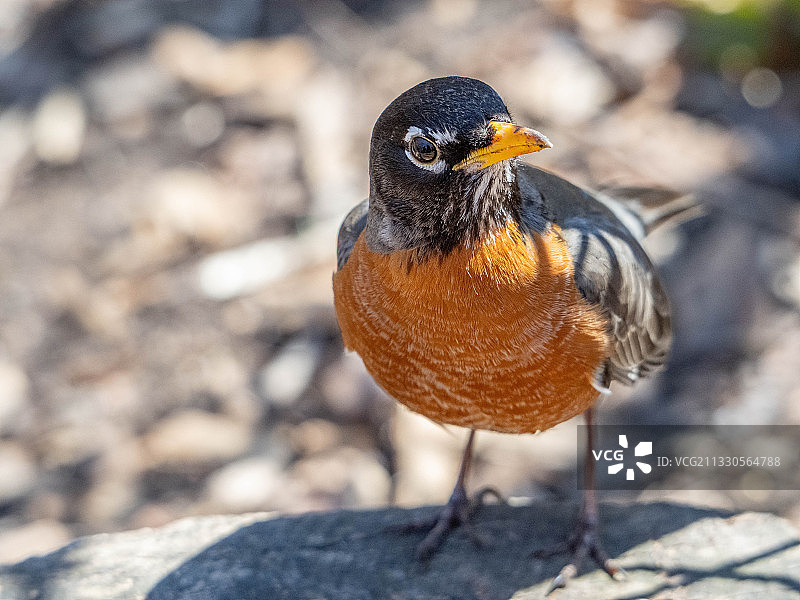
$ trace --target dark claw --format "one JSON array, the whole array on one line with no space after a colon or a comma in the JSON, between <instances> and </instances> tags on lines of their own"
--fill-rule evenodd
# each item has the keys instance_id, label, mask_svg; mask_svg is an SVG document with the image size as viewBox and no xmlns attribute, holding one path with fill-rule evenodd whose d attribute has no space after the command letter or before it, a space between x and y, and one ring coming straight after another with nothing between
<instances>
[{"instance_id":1,"label":"dark claw","mask_svg":"<svg viewBox=\"0 0 800 600\"><path fill-rule=\"evenodd\" d=\"M496 489L488 487L480 490L470 499L463 490L455 489L448 502L443 508L436 519L429 527L429 532L417 548L416 556L419 561L428 561L441 546L451 531L460 526L464 527L466 534L477 547L484 547L488 542L473 529L471 522L473 517L479 508L484 505L487 497L491 496L504 503L502 496Z\"/></svg>"},{"instance_id":2,"label":"dark claw","mask_svg":"<svg viewBox=\"0 0 800 600\"><path fill-rule=\"evenodd\" d=\"M566 587L568 581L572 579L578 571L574 564L569 564L562 568L560 572L553 580L545 593L545 596L549 596L554 590Z\"/></svg>"},{"instance_id":3,"label":"dark claw","mask_svg":"<svg viewBox=\"0 0 800 600\"><path fill-rule=\"evenodd\" d=\"M485 500L488 496L492 496L499 504L506 504L506 500L498 490L490 486L488 486L478 490L473 497L471 501L472 508L471 513L481 506L485 504Z\"/></svg>"},{"instance_id":4,"label":"dark claw","mask_svg":"<svg viewBox=\"0 0 800 600\"><path fill-rule=\"evenodd\" d=\"M536 558L546 558L569 551L573 555L570 563L563 567L559 573L552 581L545 594L547 596L557 589L565 587L571 579L576 576L584 559L588 556L613 579L619 581L625 578L625 572L615 564L603 548L600 540L596 521L581 516L575 531L566 544L562 545L556 550L540 550L533 553Z\"/></svg>"},{"instance_id":5,"label":"dark claw","mask_svg":"<svg viewBox=\"0 0 800 600\"><path fill-rule=\"evenodd\" d=\"M461 525L467 523L471 513L468 499L464 498L463 501L448 502L439 514L438 518L424 539L417 547L416 556L417 560L424 562L430 559L442 544L452 530Z\"/></svg>"}]
</instances>

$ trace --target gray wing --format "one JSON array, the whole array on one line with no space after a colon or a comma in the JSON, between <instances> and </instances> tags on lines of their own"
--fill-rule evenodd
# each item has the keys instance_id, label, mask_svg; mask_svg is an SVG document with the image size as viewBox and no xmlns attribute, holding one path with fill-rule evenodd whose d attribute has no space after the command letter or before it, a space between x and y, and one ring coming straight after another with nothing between
<instances>
[{"instance_id":1,"label":"gray wing","mask_svg":"<svg viewBox=\"0 0 800 600\"><path fill-rule=\"evenodd\" d=\"M609 319L608 326L612 341L612 351L601 383L607 386L612 378L629 384L661 366L666 360L672 336L669 302L649 259L634 235L608 206L582 189L551 173L525 165L520 165L518 176L522 196L529 205L523 208L524 215L534 215L528 225L537 230L540 226L535 215L544 215L561 228L573 258L575 282L582 295L591 303L601 307Z\"/></svg>"},{"instance_id":2,"label":"gray wing","mask_svg":"<svg viewBox=\"0 0 800 600\"><path fill-rule=\"evenodd\" d=\"M359 236L366 226L368 207L368 200L364 200L357 205L348 213L339 229L337 241L337 270L341 269L347 261L354 245Z\"/></svg>"}]
</instances>

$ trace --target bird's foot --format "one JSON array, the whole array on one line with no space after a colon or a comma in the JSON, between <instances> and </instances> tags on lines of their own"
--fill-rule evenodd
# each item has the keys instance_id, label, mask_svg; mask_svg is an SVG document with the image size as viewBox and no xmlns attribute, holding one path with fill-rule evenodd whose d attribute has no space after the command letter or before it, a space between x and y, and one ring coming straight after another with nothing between
<instances>
[{"instance_id":1,"label":"bird's foot","mask_svg":"<svg viewBox=\"0 0 800 600\"><path fill-rule=\"evenodd\" d=\"M616 580L624 580L625 572L615 564L603 547L599 535L597 519L582 515L579 520L574 532L567 542L556 549L535 552L534 557L539 558L545 558L559 554L567 553L571 554L572 559L559 573L552 581L545 594L547 596L557 589L564 588L571 579L577 574L584 559L588 556L611 577Z\"/></svg>"},{"instance_id":2,"label":"bird's foot","mask_svg":"<svg viewBox=\"0 0 800 600\"><path fill-rule=\"evenodd\" d=\"M417 560L424 562L429 560L441 546L452 531L459 527L463 527L469 538L479 547L486 545L486 541L474 531L471 522L476 511L484 504L486 499L491 496L501 502L505 501L496 489L489 487L480 489L471 499L463 487L456 487L445 505L434 519L423 522L414 523L403 527L404 532L418 531L422 530L428 532L422 542L417 546L416 555Z\"/></svg>"},{"instance_id":3,"label":"bird's foot","mask_svg":"<svg viewBox=\"0 0 800 600\"><path fill-rule=\"evenodd\" d=\"M470 499L463 488L455 490L433 524L424 540L418 545L416 553L417 559L421 561L429 560L443 543L451 531L462 525L469 538L479 547L485 546L485 541L473 529L471 520L477 509L481 507L488 496L493 496L499 501L503 500L499 492L493 488L486 487L480 490Z\"/></svg>"}]
</instances>

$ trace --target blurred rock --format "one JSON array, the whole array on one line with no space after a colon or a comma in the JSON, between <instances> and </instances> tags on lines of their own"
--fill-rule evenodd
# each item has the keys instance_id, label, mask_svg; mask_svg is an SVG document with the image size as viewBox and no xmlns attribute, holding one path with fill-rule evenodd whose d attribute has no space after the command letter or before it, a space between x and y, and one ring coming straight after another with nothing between
<instances>
[{"instance_id":1,"label":"blurred rock","mask_svg":"<svg viewBox=\"0 0 800 600\"><path fill-rule=\"evenodd\" d=\"M24 448L15 442L5 441L0 441L0 505L16 501L28 495L36 486L37 468L33 458Z\"/></svg>"},{"instance_id":2,"label":"blurred rock","mask_svg":"<svg viewBox=\"0 0 800 600\"><path fill-rule=\"evenodd\" d=\"M41 491L30 496L25 508L25 521L54 520L64 522L67 518L67 497L57 491Z\"/></svg>"},{"instance_id":3,"label":"blurred rock","mask_svg":"<svg viewBox=\"0 0 800 600\"><path fill-rule=\"evenodd\" d=\"M430 69L422 62L411 56L407 53L395 48L387 47L378 52L365 52L361 58L360 68L364 70L364 75L374 89L375 95L384 98L390 98L397 94L398 90L407 89L432 76ZM377 102L373 109L377 114L384 108ZM444 0L448 3L452 0ZM435 13L439 10L434 8Z\"/></svg>"},{"instance_id":4,"label":"blurred rock","mask_svg":"<svg viewBox=\"0 0 800 600\"><path fill-rule=\"evenodd\" d=\"M742 79L741 88L741 93L745 100L752 106L756 108L767 108L777 103L780 99L783 93L783 89L781 81L778 75L770 69L761 67L750 70Z\"/></svg>"},{"instance_id":5,"label":"blurred rock","mask_svg":"<svg viewBox=\"0 0 800 600\"><path fill-rule=\"evenodd\" d=\"M766 275L770 289L777 299L800 311L800 242L787 238L775 238L763 240L758 249L759 266Z\"/></svg>"},{"instance_id":6,"label":"blurred rock","mask_svg":"<svg viewBox=\"0 0 800 600\"><path fill-rule=\"evenodd\" d=\"M12 188L19 165L28 152L32 145L32 138L30 121L23 111L13 108L4 110L0 107L0 207L4 204Z\"/></svg>"},{"instance_id":7,"label":"blurred rock","mask_svg":"<svg viewBox=\"0 0 800 600\"><path fill-rule=\"evenodd\" d=\"M581 415L542 433L522 436L480 431L475 440L475 458L470 484L475 490L485 486L494 487L505 496L534 496L541 493L548 486L558 485L559 473L575 471L577 446L577 424L583 422ZM456 470L450 476L451 484L455 483ZM405 441L408 445L414 441Z\"/></svg>"},{"instance_id":8,"label":"blurred rock","mask_svg":"<svg viewBox=\"0 0 800 600\"><path fill-rule=\"evenodd\" d=\"M300 270L332 260L333 254L330 249L335 247L335 238L338 227L338 220L331 219L314 225L296 235L261 241L237 248L212 254L201 260L197 266L197 271L199 286L203 293L214 299L223 300L250 293Z\"/></svg>"},{"instance_id":9,"label":"blurred rock","mask_svg":"<svg viewBox=\"0 0 800 600\"><path fill-rule=\"evenodd\" d=\"M361 115L357 112L358 104L353 95L353 87L346 73L329 68L315 76L295 99L294 114L297 124L300 147L303 157L303 172L312 195L312 214L327 217L341 214L364 197L367 191L366 182L367 147L363 145L358 147L353 146L352 128L357 123L363 127Z\"/></svg>"},{"instance_id":10,"label":"blurred rock","mask_svg":"<svg viewBox=\"0 0 800 600\"><path fill-rule=\"evenodd\" d=\"M596 116L615 95L615 87L597 63L564 34L551 34L550 40L542 45L542 49L530 62L521 64L507 71L500 83L502 87L513 90L513 97L517 102L518 107L552 122L562 125L575 125Z\"/></svg>"},{"instance_id":11,"label":"blurred rock","mask_svg":"<svg viewBox=\"0 0 800 600\"><path fill-rule=\"evenodd\" d=\"M309 74L315 62L314 50L303 37L289 36L268 41L254 39L225 44L198 30L187 27L174 27L161 32L153 46L152 52L155 59L173 74L201 90L217 96L230 96L257 92L273 114L283 116L290 115L300 87Z\"/></svg>"},{"instance_id":12,"label":"blurred rock","mask_svg":"<svg viewBox=\"0 0 800 600\"><path fill-rule=\"evenodd\" d=\"M209 297L222 300L253 292L261 286L285 275L298 265L298 258L292 252L295 246L289 239L265 241L232 250L223 251L203 259L198 266L199 288Z\"/></svg>"},{"instance_id":13,"label":"blurred rock","mask_svg":"<svg viewBox=\"0 0 800 600\"><path fill-rule=\"evenodd\" d=\"M167 247L178 244L186 238L214 246L220 246L242 237L242 230L252 225L249 217L251 213L247 199L238 189L232 189L217 177L202 169L185 167L165 171L156 175L151 183L150 194L151 201L148 217L154 230L151 235Z\"/></svg>"},{"instance_id":14,"label":"blurred rock","mask_svg":"<svg viewBox=\"0 0 800 600\"><path fill-rule=\"evenodd\" d=\"M226 349L209 349L199 356L198 374L196 383L199 390L218 398L220 411L227 415L244 423L256 423L261 416L261 412L256 395L252 389L251 380L251 372L248 365L241 362L238 357Z\"/></svg>"},{"instance_id":15,"label":"blurred rock","mask_svg":"<svg viewBox=\"0 0 800 600\"><path fill-rule=\"evenodd\" d=\"M27 23L32 15L32 8L27 0L9 0L0 4L0 56L7 54L10 50L20 42L23 36Z\"/></svg>"},{"instance_id":16,"label":"blurred rock","mask_svg":"<svg viewBox=\"0 0 800 600\"><path fill-rule=\"evenodd\" d=\"M140 45L148 39L163 23L164 14L159 2L148 0L127 0L123 2L113 2L103 3L91 11L85 10L76 19L78 27L74 34L76 43L84 55L101 57L123 49Z\"/></svg>"},{"instance_id":17,"label":"blurred rock","mask_svg":"<svg viewBox=\"0 0 800 600\"><path fill-rule=\"evenodd\" d=\"M185 110L181 117L182 131L184 136L191 145L200 148L206 147L217 141L223 134L225 130L225 115L219 106L210 102L198 102Z\"/></svg>"},{"instance_id":18,"label":"blurred rock","mask_svg":"<svg viewBox=\"0 0 800 600\"><path fill-rule=\"evenodd\" d=\"M39 104L33 122L33 145L38 156L45 162L60 165L70 164L78 160L84 143L87 121L86 109L79 94L74 90L63 88L49 93Z\"/></svg>"},{"instance_id":19,"label":"blurred rock","mask_svg":"<svg viewBox=\"0 0 800 600\"><path fill-rule=\"evenodd\" d=\"M187 507L179 505L155 502L143 502L129 518L126 522L127 526L135 529L142 528L152 528L165 526L179 518L187 512Z\"/></svg>"},{"instance_id":20,"label":"blurred rock","mask_svg":"<svg viewBox=\"0 0 800 600\"><path fill-rule=\"evenodd\" d=\"M270 457L252 457L233 462L211 474L206 483L206 496L217 511L237 513L264 509L270 507L270 502L277 489L286 485L283 465Z\"/></svg>"},{"instance_id":21,"label":"blurred rock","mask_svg":"<svg viewBox=\"0 0 800 600\"><path fill-rule=\"evenodd\" d=\"M465 429L442 426L399 405L392 423L394 440L396 440L396 461L397 467L396 482L397 496L395 500L399 505L445 503L455 483L458 467L466 438Z\"/></svg>"},{"instance_id":22,"label":"blurred rock","mask_svg":"<svg viewBox=\"0 0 800 600\"><path fill-rule=\"evenodd\" d=\"M42 465L49 469L76 469L80 470L117 441L120 435L120 430L106 415L98 414L99 403L96 398L90 396L88 386L81 389L73 389L69 394L61 390L57 402L67 402L73 405L61 412L55 411L55 417L48 423L50 428L38 435L36 442ZM87 435L86 431L91 431L92 435Z\"/></svg>"},{"instance_id":23,"label":"blurred rock","mask_svg":"<svg viewBox=\"0 0 800 600\"><path fill-rule=\"evenodd\" d=\"M221 312L226 328L233 333L239 335L251 336L257 332L259 328L263 325L266 317L265 312L254 299L247 297L240 297L226 302L221 308Z\"/></svg>"},{"instance_id":24,"label":"blurred rock","mask_svg":"<svg viewBox=\"0 0 800 600\"><path fill-rule=\"evenodd\" d=\"M43 555L53 551L65 544L73 538L73 533L61 522L50 519L40 519L8 530L0 531L0 563L14 563L32 555ZM0 585L0 594L4 587Z\"/></svg>"},{"instance_id":25,"label":"blurred rock","mask_svg":"<svg viewBox=\"0 0 800 600\"><path fill-rule=\"evenodd\" d=\"M349 460L352 497L348 499L348 505L355 507L382 507L390 503L391 499L390 493L392 488L391 478L384 465L378 460L377 453L360 450Z\"/></svg>"},{"instance_id":26,"label":"blurred rock","mask_svg":"<svg viewBox=\"0 0 800 600\"><path fill-rule=\"evenodd\" d=\"M250 129L236 129L229 131L218 152L219 159L226 173L237 185L249 191L257 200L258 209L276 223L283 218L297 219L306 216L308 209L308 196L300 180L300 166L302 162L296 138L296 132L291 128L279 125L255 132Z\"/></svg>"},{"instance_id":27,"label":"blurred rock","mask_svg":"<svg viewBox=\"0 0 800 600\"><path fill-rule=\"evenodd\" d=\"M474 18L476 14L477 4L477 0L433 0L430 4L430 10L431 16L444 26L449 27L463 26Z\"/></svg>"},{"instance_id":28,"label":"blurred rock","mask_svg":"<svg viewBox=\"0 0 800 600\"><path fill-rule=\"evenodd\" d=\"M286 407L292 405L308 387L317 368L321 354L320 342L306 337L300 337L292 340L285 345L260 372L258 377L259 389L267 403L280 407Z\"/></svg>"},{"instance_id":29,"label":"blurred rock","mask_svg":"<svg viewBox=\"0 0 800 600\"><path fill-rule=\"evenodd\" d=\"M93 485L85 493L81 501L81 515L84 520L104 524L104 529L112 529L114 524L122 521L135 510L141 502L138 480L145 468L142 443L138 437L120 435L118 439L93 465Z\"/></svg>"},{"instance_id":30,"label":"blurred rock","mask_svg":"<svg viewBox=\"0 0 800 600\"><path fill-rule=\"evenodd\" d=\"M89 288L88 283L77 271L62 271L61 275L75 275L72 288L62 287L61 291L69 290L69 295L66 294L60 298L60 302L69 303L69 307L82 325L90 332L98 336L119 340L125 336L130 325L129 320L134 307L135 294L133 290L134 282L125 278L112 278ZM65 278L62 283L68 283Z\"/></svg>"},{"instance_id":31,"label":"blurred rock","mask_svg":"<svg viewBox=\"0 0 800 600\"><path fill-rule=\"evenodd\" d=\"M255 184L262 185L268 181L288 183L293 179L301 159L298 149L294 129L279 125L256 131L240 129L231 131L219 153L222 164L236 179L250 185ZM262 187L259 191L271 193L278 190L267 190Z\"/></svg>"},{"instance_id":32,"label":"blurred rock","mask_svg":"<svg viewBox=\"0 0 800 600\"><path fill-rule=\"evenodd\" d=\"M298 479L310 487L308 493L314 496L321 496L327 500L329 506L380 506L389 502L390 478L386 470L376 459L374 455L351 447L342 447L331 451L314 455L300 460L291 468L290 477Z\"/></svg>"},{"instance_id":33,"label":"blurred rock","mask_svg":"<svg viewBox=\"0 0 800 600\"><path fill-rule=\"evenodd\" d=\"M15 431L24 412L29 406L29 380L25 372L17 365L0 357L0 436L7 435Z\"/></svg>"},{"instance_id":34,"label":"blurred rock","mask_svg":"<svg viewBox=\"0 0 800 600\"><path fill-rule=\"evenodd\" d=\"M581 28L583 36L595 50L621 64L633 67L642 75L646 75L648 71L656 71L671 60L682 38L683 27L679 14L671 12L666 6L648 18L632 18L622 13L623 7L613 2L594 2L590 0L584 0L576 3L573 13Z\"/></svg>"},{"instance_id":35,"label":"blurred rock","mask_svg":"<svg viewBox=\"0 0 800 600\"><path fill-rule=\"evenodd\" d=\"M376 402L376 397L385 397L385 393L380 389L368 373L361 360L356 353L346 352L325 368L321 375L321 386L326 406L336 414L343 417L352 418L364 412L367 404Z\"/></svg>"},{"instance_id":36,"label":"blurred rock","mask_svg":"<svg viewBox=\"0 0 800 600\"><path fill-rule=\"evenodd\" d=\"M146 434L143 440L149 463L154 465L179 463L200 464L219 461L229 460L245 452L252 441L252 433L249 428L227 417L196 410L186 410L165 418Z\"/></svg>"},{"instance_id":37,"label":"blurred rock","mask_svg":"<svg viewBox=\"0 0 800 600\"><path fill-rule=\"evenodd\" d=\"M795 315L786 315L776 328L769 344L761 350L757 360L751 360L741 365L736 375L739 390L734 399L714 411L713 417L715 423L737 425L777 424L787 423L785 411L789 405L786 401L800 383L800 375L797 371L796 357L800 355L800 319ZM790 452L783 452L780 456L788 456Z\"/></svg>"},{"instance_id":38,"label":"blurred rock","mask_svg":"<svg viewBox=\"0 0 800 600\"><path fill-rule=\"evenodd\" d=\"M113 127L113 131L126 137L140 137L149 133L156 124L153 120L155 113L159 110L179 103L180 99L176 80L144 55L134 54L126 54L115 60L104 61L88 71L84 77L83 88L87 94L92 111L102 120Z\"/></svg>"},{"instance_id":39,"label":"blurred rock","mask_svg":"<svg viewBox=\"0 0 800 600\"><path fill-rule=\"evenodd\" d=\"M735 138L726 130L713 124L685 114L669 111L653 111L649 102L639 103L632 101L616 111L602 117L591 138L586 141L589 146L593 145L593 138L603 141L589 156L593 172L613 172L624 173L629 180L647 178L661 186L677 190L694 189L706 179L735 166L744 158ZM620 165L618 157L632 149L636 147L636 153L630 157L624 167Z\"/></svg>"},{"instance_id":40,"label":"blurred rock","mask_svg":"<svg viewBox=\"0 0 800 600\"><path fill-rule=\"evenodd\" d=\"M321 419L309 419L292 428L290 432L290 439L293 449L301 456L311 455L331 450L342 443L343 434L340 428L332 422Z\"/></svg>"},{"instance_id":41,"label":"blurred rock","mask_svg":"<svg viewBox=\"0 0 800 600\"><path fill-rule=\"evenodd\" d=\"M216 39L196 29L189 27L175 27L162 32L154 42L152 52L156 61L173 74L198 86L210 87L214 77L219 77L220 66L213 61L219 63L222 46Z\"/></svg>"},{"instance_id":42,"label":"blurred rock","mask_svg":"<svg viewBox=\"0 0 800 600\"><path fill-rule=\"evenodd\" d=\"M100 529L113 529L115 523L121 522L139 506L141 500L137 492L135 481L121 479L117 477L102 478L99 483L87 491L82 499L80 515L82 519L90 522L97 523Z\"/></svg>"}]
</instances>

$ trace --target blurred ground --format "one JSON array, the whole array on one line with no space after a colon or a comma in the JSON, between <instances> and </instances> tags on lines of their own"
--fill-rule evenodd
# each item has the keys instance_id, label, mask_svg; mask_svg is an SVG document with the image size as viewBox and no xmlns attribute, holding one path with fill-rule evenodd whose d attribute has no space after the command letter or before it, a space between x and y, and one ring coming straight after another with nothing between
<instances>
[{"instance_id":1,"label":"blurred ground","mask_svg":"<svg viewBox=\"0 0 800 600\"><path fill-rule=\"evenodd\" d=\"M54 548L76 535L162 524L184 515L259 510L289 511L442 502L450 491L464 431L443 429L394 406L367 377L357 357L344 355L330 299L336 227L347 210L366 195L368 139L372 125L383 107L402 91L426 77L457 73L481 78L495 87L519 121L544 131L556 146L532 159L585 185L658 185L695 192L708 208L705 217L653 236L649 243L674 303L676 338L670 365L656 380L605 400L600 421L646 423L800 423L800 4L723 0L671 3L606 0L380 2L376 0L273 1L123 0L110 1L4 0L0 8L0 563ZM576 496L574 423L537 436L479 435L474 486L491 482L507 494ZM652 492L644 495L735 509L769 510L800 521L798 493Z\"/></svg>"}]
</instances>

